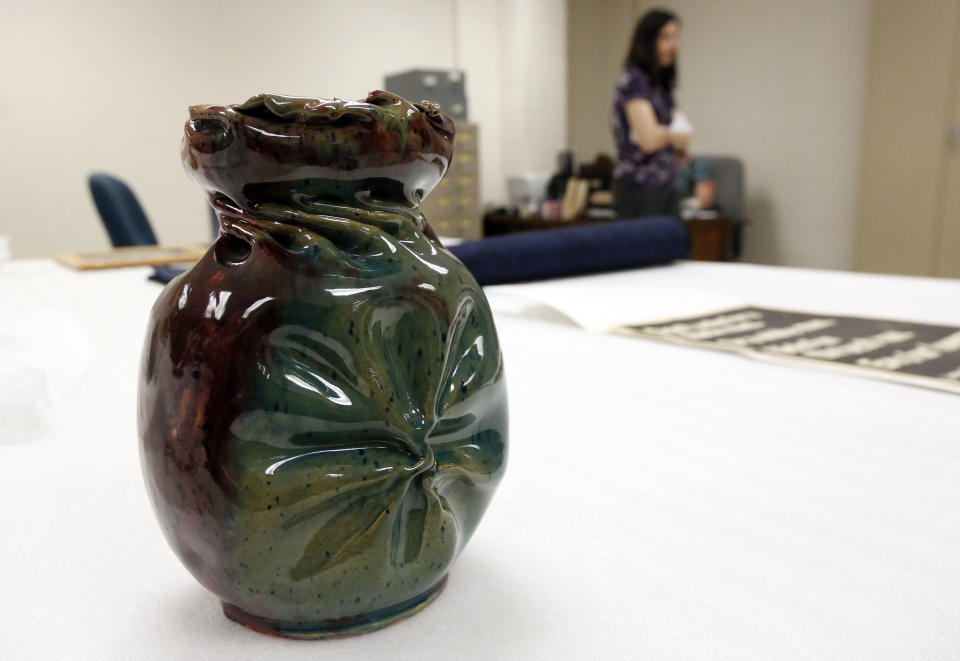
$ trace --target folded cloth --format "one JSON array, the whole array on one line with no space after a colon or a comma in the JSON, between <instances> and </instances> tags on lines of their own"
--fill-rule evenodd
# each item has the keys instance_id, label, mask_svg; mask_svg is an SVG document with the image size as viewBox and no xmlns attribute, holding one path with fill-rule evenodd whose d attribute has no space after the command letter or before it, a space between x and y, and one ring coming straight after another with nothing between
<instances>
[{"instance_id":1,"label":"folded cloth","mask_svg":"<svg viewBox=\"0 0 960 661\"><path fill-rule=\"evenodd\" d=\"M538 230L488 238L459 244L448 249L468 267L480 285L495 284L553 278L665 263L688 256L690 241L689 231L682 222L668 215L596 223L565 228Z\"/></svg>"}]
</instances>

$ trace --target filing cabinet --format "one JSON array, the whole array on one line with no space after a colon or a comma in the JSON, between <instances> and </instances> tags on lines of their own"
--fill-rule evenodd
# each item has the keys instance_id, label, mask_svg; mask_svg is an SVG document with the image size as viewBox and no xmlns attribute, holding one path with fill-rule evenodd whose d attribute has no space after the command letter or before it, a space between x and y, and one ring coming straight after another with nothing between
<instances>
[{"instance_id":1,"label":"filing cabinet","mask_svg":"<svg viewBox=\"0 0 960 661\"><path fill-rule=\"evenodd\" d=\"M443 237L452 237L466 239L477 239L482 237L482 218L479 195L479 166L478 129L477 125L464 122L457 122L453 159L445 177L421 205L421 210L437 234Z\"/></svg>"}]
</instances>

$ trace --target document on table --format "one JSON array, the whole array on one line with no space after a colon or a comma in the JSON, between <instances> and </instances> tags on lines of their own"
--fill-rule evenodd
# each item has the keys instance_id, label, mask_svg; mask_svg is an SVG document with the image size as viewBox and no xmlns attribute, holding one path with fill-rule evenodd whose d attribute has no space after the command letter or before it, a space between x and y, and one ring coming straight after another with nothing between
<instances>
[{"instance_id":1,"label":"document on table","mask_svg":"<svg viewBox=\"0 0 960 661\"><path fill-rule=\"evenodd\" d=\"M740 353L752 357L790 363L811 365L960 394L960 327L926 324L912 322L789 311L755 306L739 306L705 314L673 318L653 323L643 322L616 327L615 331L636 336Z\"/></svg>"}]
</instances>

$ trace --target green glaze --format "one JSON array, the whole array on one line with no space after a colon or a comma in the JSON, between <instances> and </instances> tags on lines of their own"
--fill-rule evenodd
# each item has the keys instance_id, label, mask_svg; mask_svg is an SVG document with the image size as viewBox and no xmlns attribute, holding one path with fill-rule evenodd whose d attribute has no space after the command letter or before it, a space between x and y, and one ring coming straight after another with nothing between
<instances>
[{"instance_id":1,"label":"green glaze","mask_svg":"<svg viewBox=\"0 0 960 661\"><path fill-rule=\"evenodd\" d=\"M192 108L183 148L187 171L206 190L220 217L222 235L199 264L169 284L154 306L141 374L139 421L146 483L167 540L194 575L224 601L226 615L260 631L294 637L317 638L375 630L425 606L442 587L448 570L476 528L505 468L508 411L501 355L492 317L483 293L465 267L441 245L415 207L443 176L452 151L453 124L430 103L412 104L380 91L361 103L260 95L239 106Z\"/></svg>"}]
</instances>

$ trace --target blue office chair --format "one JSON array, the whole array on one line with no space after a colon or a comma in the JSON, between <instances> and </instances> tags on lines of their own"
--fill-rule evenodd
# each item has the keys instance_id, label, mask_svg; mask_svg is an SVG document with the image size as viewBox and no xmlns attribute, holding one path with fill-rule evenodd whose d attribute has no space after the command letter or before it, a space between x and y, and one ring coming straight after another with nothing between
<instances>
[{"instance_id":1,"label":"blue office chair","mask_svg":"<svg viewBox=\"0 0 960 661\"><path fill-rule=\"evenodd\" d=\"M742 254L743 231L748 222L745 218L745 198L744 167L742 159L734 156L714 155L704 155L703 158L710 163L716 184L716 206L729 221L731 229L731 240L728 249L728 259L737 260Z\"/></svg>"},{"instance_id":2,"label":"blue office chair","mask_svg":"<svg viewBox=\"0 0 960 661\"><path fill-rule=\"evenodd\" d=\"M133 191L120 179L104 173L94 173L88 179L89 187L99 214L114 247L145 245L157 245L157 239L143 210Z\"/></svg>"}]
</instances>

